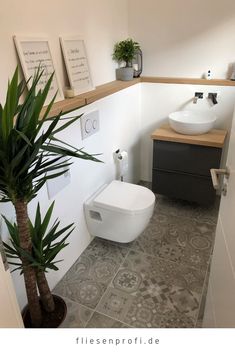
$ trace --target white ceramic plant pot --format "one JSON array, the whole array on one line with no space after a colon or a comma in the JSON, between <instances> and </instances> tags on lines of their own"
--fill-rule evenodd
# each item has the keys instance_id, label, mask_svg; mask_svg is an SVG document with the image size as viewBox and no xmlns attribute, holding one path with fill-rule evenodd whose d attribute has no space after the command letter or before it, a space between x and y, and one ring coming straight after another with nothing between
<instances>
[{"instance_id":1,"label":"white ceramic plant pot","mask_svg":"<svg viewBox=\"0 0 235 353\"><path fill-rule=\"evenodd\" d=\"M134 71L133 67L124 67L116 69L116 76L117 80L127 81L132 80L133 80Z\"/></svg>"}]
</instances>

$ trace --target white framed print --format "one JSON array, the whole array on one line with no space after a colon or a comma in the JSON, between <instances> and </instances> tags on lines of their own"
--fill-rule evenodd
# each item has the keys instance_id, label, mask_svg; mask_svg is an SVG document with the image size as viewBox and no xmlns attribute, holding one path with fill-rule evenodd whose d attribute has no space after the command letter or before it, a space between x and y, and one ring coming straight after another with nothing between
<instances>
[{"instance_id":1,"label":"white framed print","mask_svg":"<svg viewBox=\"0 0 235 353\"><path fill-rule=\"evenodd\" d=\"M75 90L75 94L81 94L85 92L90 91L94 89L91 77L87 55L84 40L79 37L66 37L62 36L64 37L60 37L60 41L65 63L69 81L70 87Z\"/></svg>"},{"instance_id":2,"label":"white framed print","mask_svg":"<svg viewBox=\"0 0 235 353\"><path fill-rule=\"evenodd\" d=\"M43 89L48 80L54 71L54 76L51 85L45 104L46 105L48 104L57 92L57 95L55 101L60 101L64 99L63 93L58 77L53 60L48 38L33 38L27 37L13 36L15 44L22 68L25 79L27 82L34 75L39 66L39 64L43 71L42 76L37 85L36 90ZM28 87L31 87L32 79L28 83Z\"/></svg>"}]
</instances>

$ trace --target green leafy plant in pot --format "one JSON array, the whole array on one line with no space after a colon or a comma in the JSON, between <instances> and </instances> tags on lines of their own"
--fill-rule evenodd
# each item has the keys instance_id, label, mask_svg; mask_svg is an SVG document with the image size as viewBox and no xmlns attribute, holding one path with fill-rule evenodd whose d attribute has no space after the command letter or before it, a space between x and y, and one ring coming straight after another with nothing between
<instances>
[{"instance_id":1,"label":"green leafy plant in pot","mask_svg":"<svg viewBox=\"0 0 235 353\"><path fill-rule=\"evenodd\" d=\"M129 38L127 39L116 43L114 47L114 51L112 56L114 60L121 64L121 63L125 62L125 66L120 68L116 69L116 75L118 80L128 81L133 79L133 75L134 71L132 65L132 61L134 58L137 50L140 49L139 43L138 43L132 40L134 39Z\"/></svg>"},{"instance_id":2,"label":"green leafy plant in pot","mask_svg":"<svg viewBox=\"0 0 235 353\"><path fill-rule=\"evenodd\" d=\"M56 134L68 127L81 117L81 115L70 118L62 118L62 113L54 117L48 118L55 99L55 95L43 113L42 110L52 83L53 73L43 89L37 92L36 87L44 72L39 68L32 81L31 88L26 92L26 86L23 80L18 83L18 68L8 85L5 106L0 105L0 202L13 202L16 214L16 223L12 225L5 217L5 219L11 238L11 245L5 244L8 256L14 260L18 257L20 262L15 263L23 273L32 327L41 327L43 322L42 307L46 312L53 313L55 309L54 299L51 293L44 273L48 268L57 269L54 262L54 258L66 245L67 234L60 241L56 241L58 236L66 232L70 232L72 225L66 227L57 232L57 225L56 229L51 229L46 233L47 226L50 219L53 205L48 211L42 222L39 205L37 210L34 225L30 222L28 214L28 205L31 200L36 197L38 192L48 179L52 179L67 173L72 157L99 162L95 155L88 154L82 149L78 149L59 139ZM47 120L49 125L45 130L41 130ZM64 125L58 126L59 122L65 119ZM39 300L38 290L41 296L42 306Z\"/></svg>"},{"instance_id":3,"label":"green leafy plant in pot","mask_svg":"<svg viewBox=\"0 0 235 353\"><path fill-rule=\"evenodd\" d=\"M30 235L32 244L32 249L31 253L21 248L20 242L19 229L16 223L11 224L11 223L7 218L3 216L9 232L10 238L10 244L3 242L6 254L9 259L8 263L16 266L14 270L21 270L21 274L23 271L22 257L26 258L35 271L38 289L40 294L41 307L43 316L42 325L44 327L58 327L66 316L67 309L65 303L62 298L51 294L45 275L48 270L58 270L56 264L62 260L55 261L55 258L63 248L69 245L66 241L68 237L74 229L73 224L70 224L60 229L58 229L60 223L57 218L48 230L49 223L50 223L54 205L54 201L48 209L44 218L41 217L40 205L38 202L34 224L29 220ZM23 313L24 322L26 327L31 327L30 314L27 305Z\"/></svg>"}]
</instances>

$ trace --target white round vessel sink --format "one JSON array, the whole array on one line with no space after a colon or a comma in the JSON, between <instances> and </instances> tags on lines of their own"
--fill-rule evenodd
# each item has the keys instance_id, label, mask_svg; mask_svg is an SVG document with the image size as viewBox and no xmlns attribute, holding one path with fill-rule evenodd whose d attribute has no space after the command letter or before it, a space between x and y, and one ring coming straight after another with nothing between
<instances>
[{"instance_id":1,"label":"white round vessel sink","mask_svg":"<svg viewBox=\"0 0 235 353\"><path fill-rule=\"evenodd\" d=\"M172 129L177 132L181 134L193 135L197 135L204 134L210 131L213 127L217 118L215 114L209 111L203 111L197 110L199 111L177 111L169 114L169 122Z\"/></svg>"}]
</instances>

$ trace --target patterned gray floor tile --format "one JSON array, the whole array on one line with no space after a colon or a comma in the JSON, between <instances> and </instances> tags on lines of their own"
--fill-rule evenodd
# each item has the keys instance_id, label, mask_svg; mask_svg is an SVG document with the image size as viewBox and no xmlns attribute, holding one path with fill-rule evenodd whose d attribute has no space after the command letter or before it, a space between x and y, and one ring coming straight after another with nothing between
<instances>
[{"instance_id":1,"label":"patterned gray floor tile","mask_svg":"<svg viewBox=\"0 0 235 353\"><path fill-rule=\"evenodd\" d=\"M131 250L101 300L97 307L97 311L112 317L125 323L133 327L162 327L162 317L172 312L178 313L180 317L184 317L188 327L194 327L198 315L199 305L203 284L204 278L203 274L198 270L179 265L142 253L138 253ZM186 320L186 317L191 318Z\"/></svg>"},{"instance_id":2,"label":"patterned gray floor tile","mask_svg":"<svg viewBox=\"0 0 235 353\"><path fill-rule=\"evenodd\" d=\"M203 270L207 269L209 256L213 247L215 231L215 224L202 222L192 219L173 216L169 216L168 214L160 213L158 210L154 215L145 231L136 239L131 248L137 251L142 251L148 254L157 255L165 259L192 266Z\"/></svg>"},{"instance_id":3,"label":"patterned gray floor tile","mask_svg":"<svg viewBox=\"0 0 235 353\"><path fill-rule=\"evenodd\" d=\"M159 245L158 249L156 250L156 254L160 257L164 259L173 261L179 263L181 263L183 258L183 254L184 248L181 246L177 244L166 242L167 241L162 241Z\"/></svg>"},{"instance_id":4,"label":"patterned gray floor tile","mask_svg":"<svg viewBox=\"0 0 235 353\"><path fill-rule=\"evenodd\" d=\"M136 292L139 288L142 281L141 275L138 273L134 271L125 268L120 270L119 270L117 274L113 280L113 286L117 289L123 290L124 292L131 293Z\"/></svg>"},{"instance_id":5,"label":"patterned gray floor tile","mask_svg":"<svg viewBox=\"0 0 235 353\"><path fill-rule=\"evenodd\" d=\"M113 319L97 312L94 312L94 313L91 318L88 322L86 326L86 328L128 328L128 326L121 322Z\"/></svg>"},{"instance_id":6,"label":"patterned gray floor tile","mask_svg":"<svg viewBox=\"0 0 235 353\"><path fill-rule=\"evenodd\" d=\"M97 310L102 313L112 317L125 323L130 326L138 328L151 327L159 327L160 317L157 312L156 308L159 307L150 299L145 299L141 296L135 296L113 288L108 288L104 296L98 306Z\"/></svg>"},{"instance_id":7,"label":"patterned gray floor tile","mask_svg":"<svg viewBox=\"0 0 235 353\"><path fill-rule=\"evenodd\" d=\"M100 238L97 238L99 243L102 242L104 244L108 243L106 244L109 246L111 245L116 246L120 248L131 249L133 245L134 241L126 243L120 243L113 241L108 240ZM94 242L96 241L96 237L93 241ZM124 254L126 253L124 249Z\"/></svg>"},{"instance_id":8,"label":"patterned gray floor tile","mask_svg":"<svg viewBox=\"0 0 235 353\"><path fill-rule=\"evenodd\" d=\"M177 264L172 261L163 260L159 257L149 256L151 255L137 253L131 250L121 268L124 268L129 270L134 271L140 274L143 280L149 281L160 280L164 281L170 288L174 285L178 287L187 289L194 292L201 294L204 281L205 272L198 269L186 266L181 264Z\"/></svg>"},{"instance_id":9,"label":"patterned gray floor tile","mask_svg":"<svg viewBox=\"0 0 235 353\"><path fill-rule=\"evenodd\" d=\"M156 251L156 252L160 257L181 263L198 268L204 271L206 271L214 242L215 230L215 225L210 223L206 223L179 217L175 217L166 217L165 224L159 221L160 226L165 230L161 243Z\"/></svg>"},{"instance_id":10,"label":"patterned gray floor tile","mask_svg":"<svg viewBox=\"0 0 235 353\"><path fill-rule=\"evenodd\" d=\"M113 288L108 288L105 293L102 299L99 303L96 309L99 312L107 315L113 318L122 322L126 322L124 320L127 312L128 312L130 306L134 299L131 295Z\"/></svg>"},{"instance_id":11,"label":"patterned gray floor tile","mask_svg":"<svg viewBox=\"0 0 235 353\"><path fill-rule=\"evenodd\" d=\"M62 298L65 300L67 307L67 313L66 317L64 321L61 325L60 327L63 328L84 328L91 316L93 312L93 311L88 308L68 299L69 298Z\"/></svg>"},{"instance_id":12,"label":"patterned gray floor tile","mask_svg":"<svg viewBox=\"0 0 235 353\"><path fill-rule=\"evenodd\" d=\"M218 211L219 198L215 206L203 207L188 202L170 199L160 195L156 195L156 203L153 216L146 230L132 243L120 244L96 238L92 242L56 287L54 292L73 301L69 303L68 317L62 326L67 327L124 327L157 328L178 327L184 328L201 327L203 316L206 293L205 277L213 246L215 229ZM147 187L151 187L150 184L142 183ZM95 309L94 313L91 309Z\"/></svg>"},{"instance_id":13,"label":"patterned gray floor tile","mask_svg":"<svg viewBox=\"0 0 235 353\"><path fill-rule=\"evenodd\" d=\"M195 294L189 293L186 290L178 289L171 293L170 297L168 293L165 298L161 297L160 292L157 301L156 296L134 295L127 294L114 288L109 288L99 304L97 310L102 313L113 317L117 320L123 320L128 325L138 328L148 328L171 327L189 327L193 328L195 324L195 318L198 308L198 302Z\"/></svg>"},{"instance_id":14,"label":"patterned gray floor tile","mask_svg":"<svg viewBox=\"0 0 235 353\"><path fill-rule=\"evenodd\" d=\"M104 257L113 257L111 256L116 255L121 259L125 257L128 251L127 250L123 244L120 244L116 242L106 240L101 238L95 237L93 240L85 250L83 254L85 254L88 256L90 256L101 259Z\"/></svg>"},{"instance_id":15,"label":"patterned gray floor tile","mask_svg":"<svg viewBox=\"0 0 235 353\"><path fill-rule=\"evenodd\" d=\"M146 253L155 255L161 244L162 239L166 231L165 226L165 224L161 225L161 223L159 219L160 218L159 216L157 220L152 218L148 226L144 232L132 243L131 249L138 251L146 252ZM163 217L166 218L165 214Z\"/></svg>"},{"instance_id":16,"label":"patterned gray floor tile","mask_svg":"<svg viewBox=\"0 0 235 353\"><path fill-rule=\"evenodd\" d=\"M202 250L196 249L196 250L189 247L185 247L182 253L182 255L180 261L183 265L184 262L187 266L189 266L200 269L204 272L206 271L210 258L210 253L206 252L207 251L203 252Z\"/></svg>"},{"instance_id":17,"label":"patterned gray floor tile","mask_svg":"<svg viewBox=\"0 0 235 353\"><path fill-rule=\"evenodd\" d=\"M208 250L210 253L212 242L214 241L215 229L215 225L202 222L192 219L186 219L179 217L167 216L163 222L162 217L163 216L159 215L157 216L162 219L158 221L165 230L164 237L164 241L175 241L178 245L182 246L186 246L190 241L190 245L194 248L202 250ZM200 239L201 241L197 240Z\"/></svg>"},{"instance_id":18,"label":"patterned gray floor tile","mask_svg":"<svg viewBox=\"0 0 235 353\"><path fill-rule=\"evenodd\" d=\"M138 296L133 296L133 300L126 314L124 319L127 323L133 327L138 328L156 328L160 327L160 323L163 311L166 311L166 307L165 303L157 303L151 298L145 298L140 295L136 295Z\"/></svg>"},{"instance_id":19,"label":"patterned gray floor tile","mask_svg":"<svg viewBox=\"0 0 235 353\"><path fill-rule=\"evenodd\" d=\"M164 328L193 328L194 326L194 321L189 317L184 314L179 313L174 311L169 311L169 312L164 314L164 316L162 316L159 326L159 327Z\"/></svg>"},{"instance_id":20,"label":"patterned gray floor tile","mask_svg":"<svg viewBox=\"0 0 235 353\"><path fill-rule=\"evenodd\" d=\"M158 212L165 213L169 216L182 217L187 218L194 219L208 223L216 224L217 222L218 212L220 201L219 197L216 198L215 204L208 206L201 206L197 204L181 200L169 198L165 196L161 195L157 195L157 202L155 210L156 214Z\"/></svg>"},{"instance_id":21,"label":"patterned gray floor tile","mask_svg":"<svg viewBox=\"0 0 235 353\"><path fill-rule=\"evenodd\" d=\"M96 238L88 247L75 263L66 274L56 287L55 286L54 292L62 296L70 299L91 308L95 308L112 278L129 250L127 249L104 242Z\"/></svg>"},{"instance_id":22,"label":"patterned gray floor tile","mask_svg":"<svg viewBox=\"0 0 235 353\"><path fill-rule=\"evenodd\" d=\"M195 321L197 318L199 307L200 295L187 289L183 288L179 288L175 287L169 294L168 297L171 302L172 305L176 312L190 317Z\"/></svg>"}]
</instances>

